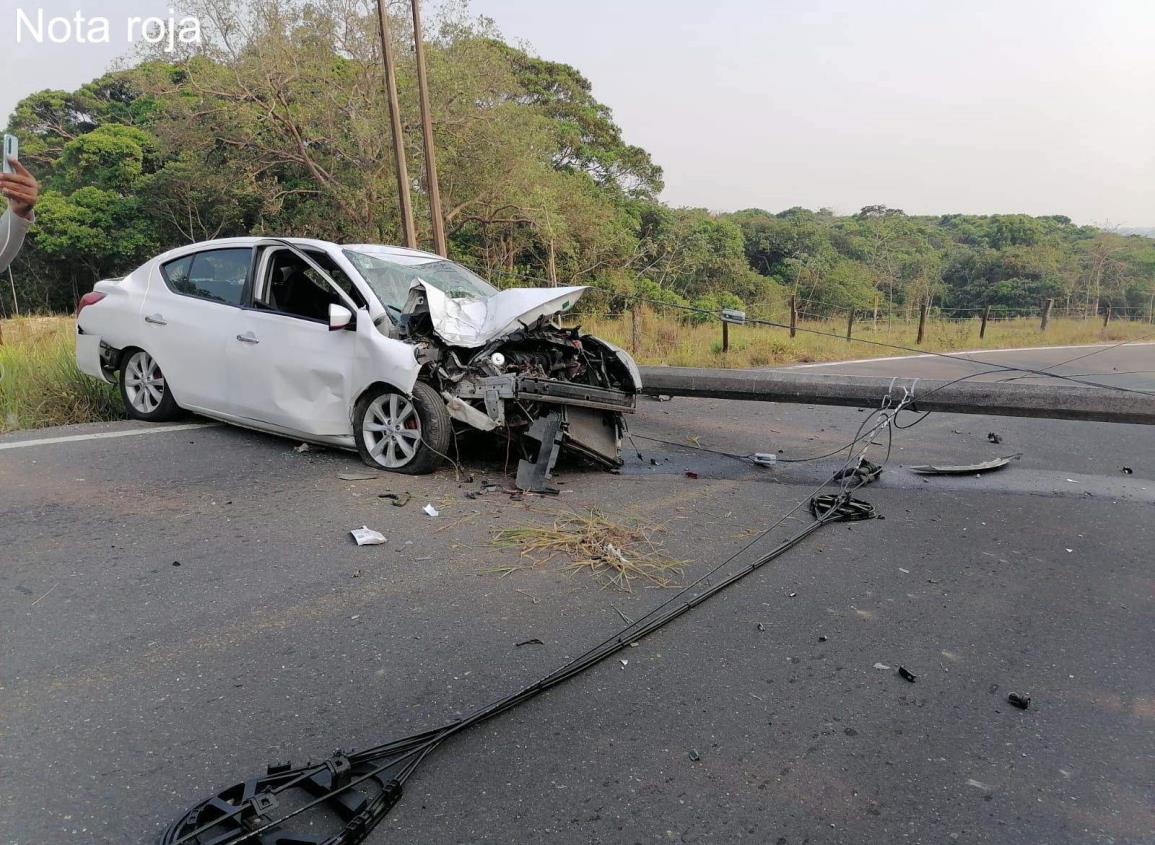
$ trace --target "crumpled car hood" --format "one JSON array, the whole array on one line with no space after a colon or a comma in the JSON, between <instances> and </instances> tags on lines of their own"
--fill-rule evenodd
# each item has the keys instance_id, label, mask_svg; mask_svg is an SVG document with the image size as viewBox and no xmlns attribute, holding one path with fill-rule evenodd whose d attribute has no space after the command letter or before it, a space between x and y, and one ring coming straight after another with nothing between
<instances>
[{"instance_id":1,"label":"crumpled car hood","mask_svg":"<svg viewBox=\"0 0 1155 845\"><path fill-rule=\"evenodd\" d=\"M588 287L582 286L547 288L510 288L485 299L453 299L434 286L417 279L412 283L405 311L410 313L415 305L414 290L424 294L433 327L437 335L450 345L469 348L482 346L492 340L546 316L570 310Z\"/></svg>"}]
</instances>

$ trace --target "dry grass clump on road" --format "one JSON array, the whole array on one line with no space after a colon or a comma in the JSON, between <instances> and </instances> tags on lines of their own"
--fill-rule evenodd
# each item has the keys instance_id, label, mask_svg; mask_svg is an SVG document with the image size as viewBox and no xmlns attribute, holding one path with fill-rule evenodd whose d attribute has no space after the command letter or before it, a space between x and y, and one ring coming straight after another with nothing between
<instances>
[{"instance_id":1,"label":"dry grass clump on road","mask_svg":"<svg viewBox=\"0 0 1155 845\"><path fill-rule=\"evenodd\" d=\"M27 317L0 321L0 432L29 428L119 419L124 416L121 400L115 388L84 375L76 368L72 319L57 317Z\"/></svg>"},{"instance_id":2,"label":"dry grass clump on road","mask_svg":"<svg viewBox=\"0 0 1155 845\"><path fill-rule=\"evenodd\" d=\"M587 570L610 586L630 592L632 580L639 579L660 587L675 586L674 579L682 575L686 562L666 555L656 535L662 530L629 518L611 519L598 511L593 509L581 513L569 511L556 514L551 525L505 528L494 532L493 545L503 548L516 548L537 567L560 557L566 560L564 569L573 572ZM491 571L513 571L509 568L498 568Z\"/></svg>"}]
</instances>

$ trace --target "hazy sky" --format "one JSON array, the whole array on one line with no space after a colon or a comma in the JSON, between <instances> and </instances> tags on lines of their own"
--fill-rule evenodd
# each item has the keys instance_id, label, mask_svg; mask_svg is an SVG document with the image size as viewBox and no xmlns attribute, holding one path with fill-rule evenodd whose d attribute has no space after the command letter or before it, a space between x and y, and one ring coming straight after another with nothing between
<instances>
[{"instance_id":1,"label":"hazy sky","mask_svg":"<svg viewBox=\"0 0 1155 845\"><path fill-rule=\"evenodd\" d=\"M843 213L877 202L915 212L989 212L1066 213L1081 222L1155 226L1155 0L970 0L966 3L808 0L472 0L473 11L493 17L508 38L526 40L541 56L574 64L593 82L595 96L612 107L628 141L646 147L665 171L667 202L717 209L831 206ZM20 97L42 87L74 87L99 73L124 47L122 23L129 14L168 13L169 2L118 0L0 0L0 111L6 114ZM115 45L14 45L15 9L70 15L78 9L112 18Z\"/></svg>"}]
</instances>

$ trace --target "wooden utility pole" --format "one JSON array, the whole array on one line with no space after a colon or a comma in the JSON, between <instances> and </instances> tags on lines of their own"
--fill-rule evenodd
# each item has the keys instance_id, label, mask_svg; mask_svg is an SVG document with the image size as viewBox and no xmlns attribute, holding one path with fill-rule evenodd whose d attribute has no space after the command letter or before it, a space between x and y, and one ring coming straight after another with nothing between
<instances>
[{"instance_id":1,"label":"wooden utility pole","mask_svg":"<svg viewBox=\"0 0 1155 845\"><path fill-rule=\"evenodd\" d=\"M1044 304L1041 318L1040 331L1042 332L1046 330L1051 312L1054 303L1054 299L1047 299Z\"/></svg>"},{"instance_id":2,"label":"wooden utility pole","mask_svg":"<svg viewBox=\"0 0 1155 845\"><path fill-rule=\"evenodd\" d=\"M416 64L424 150L426 183L432 228L434 251L441 256L447 256L447 248L439 189L426 69L419 8L420 0L411 0Z\"/></svg>"},{"instance_id":3,"label":"wooden utility pole","mask_svg":"<svg viewBox=\"0 0 1155 845\"><path fill-rule=\"evenodd\" d=\"M792 339L796 336L797 318L798 318L797 301L796 295L791 295L790 300L790 324L789 335Z\"/></svg>"},{"instance_id":4,"label":"wooden utility pole","mask_svg":"<svg viewBox=\"0 0 1155 845\"><path fill-rule=\"evenodd\" d=\"M991 309L991 305L986 305L981 319L980 330L980 339L984 339L986 329L990 314Z\"/></svg>"},{"instance_id":5,"label":"wooden utility pole","mask_svg":"<svg viewBox=\"0 0 1155 845\"><path fill-rule=\"evenodd\" d=\"M386 0L377 0L377 5L386 95L389 109L399 196L399 206L401 217L403 238L406 246L410 248L417 248L404 146L404 140L397 93L395 63L389 26L384 4Z\"/></svg>"},{"instance_id":6,"label":"wooden utility pole","mask_svg":"<svg viewBox=\"0 0 1155 845\"><path fill-rule=\"evenodd\" d=\"M1151 323L1155 322L1155 293L1152 293L1149 298L1148 309L1148 322Z\"/></svg>"},{"instance_id":7,"label":"wooden utility pole","mask_svg":"<svg viewBox=\"0 0 1155 845\"><path fill-rule=\"evenodd\" d=\"M1112 313L1112 307L1108 304L1105 309L1104 316L1103 325L1104 329L1108 324L1110 320Z\"/></svg>"},{"instance_id":8,"label":"wooden utility pole","mask_svg":"<svg viewBox=\"0 0 1155 845\"><path fill-rule=\"evenodd\" d=\"M723 319L722 324L722 352L726 354L729 350L729 322Z\"/></svg>"},{"instance_id":9,"label":"wooden utility pole","mask_svg":"<svg viewBox=\"0 0 1155 845\"><path fill-rule=\"evenodd\" d=\"M855 310L851 309L848 316L846 338L849 342L852 338L852 334L855 318Z\"/></svg>"}]
</instances>

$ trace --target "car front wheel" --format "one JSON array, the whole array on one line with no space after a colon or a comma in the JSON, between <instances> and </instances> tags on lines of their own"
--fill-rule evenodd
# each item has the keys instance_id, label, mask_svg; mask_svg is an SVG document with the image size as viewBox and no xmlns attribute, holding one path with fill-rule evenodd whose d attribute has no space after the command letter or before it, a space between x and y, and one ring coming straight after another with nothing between
<instances>
[{"instance_id":1,"label":"car front wheel","mask_svg":"<svg viewBox=\"0 0 1155 845\"><path fill-rule=\"evenodd\" d=\"M379 386L368 391L357 403L354 415L354 429L357 448L364 462L372 466L407 474L423 474L431 472L447 455L452 434L451 421L444 401L432 387L417 381L410 397L385 386Z\"/></svg>"},{"instance_id":2,"label":"car front wheel","mask_svg":"<svg viewBox=\"0 0 1155 845\"><path fill-rule=\"evenodd\" d=\"M130 352L125 358L120 370L119 384L126 411L130 417L147 421L158 422L172 419L179 415L180 409L173 398L161 369L153 357L147 352L137 349Z\"/></svg>"}]
</instances>

